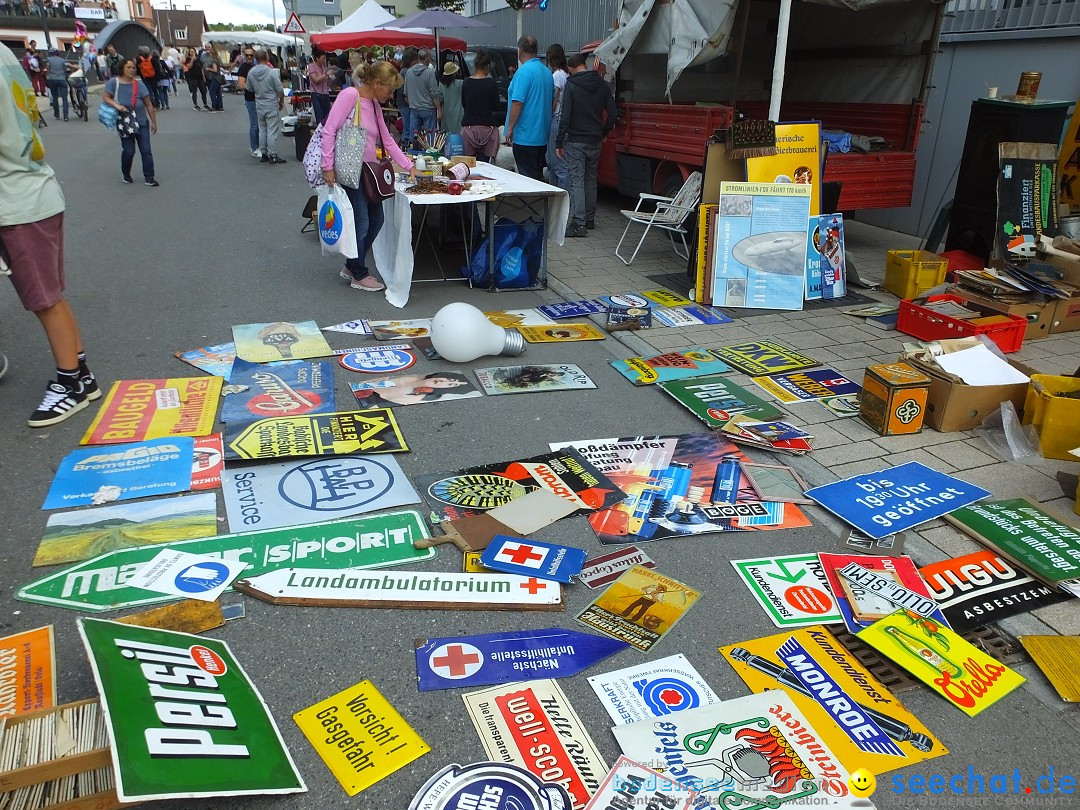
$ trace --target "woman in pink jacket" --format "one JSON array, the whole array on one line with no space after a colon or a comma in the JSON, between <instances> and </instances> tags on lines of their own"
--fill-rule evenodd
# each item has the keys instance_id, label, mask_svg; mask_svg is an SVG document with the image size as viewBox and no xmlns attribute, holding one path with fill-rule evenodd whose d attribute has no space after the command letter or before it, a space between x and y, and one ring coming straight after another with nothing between
<instances>
[{"instance_id":1,"label":"woman in pink jacket","mask_svg":"<svg viewBox=\"0 0 1080 810\"><path fill-rule=\"evenodd\" d=\"M362 125L366 132L364 161L377 160L377 149L381 145L384 152L399 166L407 167L411 176L415 177L413 163L401 150L386 126L381 107L404 82L393 64L383 61L369 65L362 62L353 71L354 86L342 90L338 95L323 126L322 149L322 167L324 180L332 188L335 183L335 144L337 132L354 113L359 105ZM363 190L343 186L353 208L357 244L359 257L347 260L339 276L350 283L351 288L364 291L380 291L386 287L371 275L365 263L367 255L384 222L383 202L369 202Z\"/></svg>"}]
</instances>

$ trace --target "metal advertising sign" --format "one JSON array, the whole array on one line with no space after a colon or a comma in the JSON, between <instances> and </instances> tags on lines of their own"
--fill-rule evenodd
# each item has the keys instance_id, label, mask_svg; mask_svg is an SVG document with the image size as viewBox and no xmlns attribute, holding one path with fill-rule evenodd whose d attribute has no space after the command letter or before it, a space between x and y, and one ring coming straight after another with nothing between
<instances>
[{"instance_id":1,"label":"metal advertising sign","mask_svg":"<svg viewBox=\"0 0 1080 810\"><path fill-rule=\"evenodd\" d=\"M230 381L231 386L248 386L246 391L228 394L223 400L221 422L251 422L262 418L333 412L335 408L332 364L322 361L296 361L259 365L237 360L234 364Z\"/></svg>"},{"instance_id":2,"label":"metal advertising sign","mask_svg":"<svg viewBox=\"0 0 1080 810\"><path fill-rule=\"evenodd\" d=\"M245 564L239 561L223 560L176 550L164 550L136 572L129 582L131 587L182 597L204 601L214 601L233 579L243 571Z\"/></svg>"},{"instance_id":3,"label":"metal advertising sign","mask_svg":"<svg viewBox=\"0 0 1080 810\"><path fill-rule=\"evenodd\" d=\"M626 360L609 361L613 368L637 386L697 377L731 370L729 366L714 356L708 349L701 347L695 347L684 350L647 357L632 357Z\"/></svg>"},{"instance_id":4,"label":"metal advertising sign","mask_svg":"<svg viewBox=\"0 0 1080 810\"><path fill-rule=\"evenodd\" d=\"M292 715L293 719L342 786L348 795L353 796L430 751L429 747L368 679Z\"/></svg>"},{"instance_id":5,"label":"metal advertising sign","mask_svg":"<svg viewBox=\"0 0 1080 810\"><path fill-rule=\"evenodd\" d=\"M743 415L756 419L765 420L780 418L783 414L778 408L720 375L712 374L687 380L678 380L660 383L661 389L686 408L696 417L710 428L722 428L736 416Z\"/></svg>"},{"instance_id":6,"label":"metal advertising sign","mask_svg":"<svg viewBox=\"0 0 1080 810\"><path fill-rule=\"evenodd\" d=\"M416 362L416 355L408 350L408 346L400 346L386 345L359 349L340 356L339 362L342 367L350 371L379 374L384 374L404 370L413 366Z\"/></svg>"},{"instance_id":7,"label":"metal advertising sign","mask_svg":"<svg viewBox=\"0 0 1080 810\"><path fill-rule=\"evenodd\" d=\"M587 553L582 549L546 543L498 534L481 554L481 561L486 567L500 571L570 583L572 578L580 572Z\"/></svg>"},{"instance_id":8,"label":"metal advertising sign","mask_svg":"<svg viewBox=\"0 0 1080 810\"><path fill-rule=\"evenodd\" d=\"M865 767L876 775L949 753L939 740L823 626L815 626L721 647L720 651L753 693L761 693L781 687L849 770Z\"/></svg>"},{"instance_id":9,"label":"metal advertising sign","mask_svg":"<svg viewBox=\"0 0 1080 810\"><path fill-rule=\"evenodd\" d=\"M792 349L772 341L754 341L745 343L711 349L712 354L737 369L751 376L768 375L818 366L819 362Z\"/></svg>"},{"instance_id":10,"label":"metal advertising sign","mask_svg":"<svg viewBox=\"0 0 1080 810\"><path fill-rule=\"evenodd\" d=\"M202 436L212 431L223 380L219 377L140 380L123 380L113 383L104 401L80 442L95 445L123 443L172 436Z\"/></svg>"},{"instance_id":11,"label":"metal advertising sign","mask_svg":"<svg viewBox=\"0 0 1080 810\"><path fill-rule=\"evenodd\" d=\"M795 627L841 621L841 616L816 553L751 560L736 560L730 561L748 588L776 627Z\"/></svg>"},{"instance_id":12,"label":"metal advertising sign","mask_svg":"<svg viewBox=\"0 0 1080 810\"><path fill-rule=\"evenodd\" d=\"M488 634L419 640L415 651L419 691L484 685L531 679L540 675L556 678L573 676L610 656L627 648L625 643L604 637L558 628Z\"/></svg>"},{"instance_id":13,"label":"metal advertising sign","mask_svg":"<svg viewBox=\"0 0 1080 810\"><path fill-rule=\"evenodd\" d=\"M435 774L417 793L410 804L408 810L460 810L468 807L487 810L570 810L571 799L559 784L545 783L524 768L504 763L484 762L463 767L453 763Z\"/></svg>"},{"instance_id":14,"label":"metal advertising sign","mask_svg":"<svg viewBox=\"0 0 1080 810\"><path fill-rule=\"evenodd\" d=\"M544 780L560 785L569 795L575 810L583 808L598 789L608 768L590 736L557 683L548 679L495 687L463 695L468 712L490 759L524 766L530 772Z\"/></svg>"},{"instance_id":15,"label":"metal advertising sign","mask_svg":"<svg viewBox=\"0 0 1080 810\"><path fill-rule=\"evenodd\" d=\"M225 643L199 636L94 619L80 619L79 628L101 698L109 732L118 799L122 802L301 792L307 791L264 701Z\"/></svg>"},{"instance_id":16,"label":"metal advertising sign","mask_svg":"<svg viewBox=\"0 0 1080 810\"><path fill-rule=\"evenodd\" d=\"M637 763L621 755L585 810L608 810L612 808L627 808L636 806L669 810L691 810L697 806L697 792L682 786L675 780Z\"/></svg>"},{"instance_id":17,"label":"metal advertising sign","mask_svg":"<svg viewBox=\"0 0 1080 810\"><path fill-rule=\"evenodd\" d=\"M222 487L230 528L234 530L270 529L354 516L370 512L419 502L420 498L392 456L375 457L356 454L312 459L302 459L232 468L225 472Z\"/></svg>"},{"instance_id":18,"label":"metal advertising sign","mask_svg":"<svg viewBox=\"0 0 1080 810\"><path fill-rule=\"evenodd\" d=\"M225 427L225 460L240 460L305 456L325 456L355 453L381 453L404 452L408 449L391 409L371 409L361 412L342 412L316 415L270 418L243 425L230 424Z\"/></svg>"},{"instance_id":19,"label":"metal advertising sign","mask_svg":"<svg viewBox=\"0 0 1080 810\"><path fill-rule=\"evenodd\" d=\"M562 610L561 587L556 583L496 572L489 574L441 573L407 571L392 575L367 575L355 572L327 572L321 569L285 568L235 582L235 589L271 604L416 609L470 610Z\"/></svg>"},{"instance_id":20,"label":"metal advertising sign","mask_svg":"<svg viewBox=\"0 0 1080 810\"><path fill-rule=\"evenodd\" d=\"M624 724L647 720L719 702L717 695L682 654L676 654L659 660L599 675L589 677L588 681L615 724Z\"/></svg>"},{"instance_id":21,"label":"metal advertising sign","mask_svg":"<svg viewBox=\"0 0 1080 810\"><path fill-rule=\"evenodd\" d=\"M327 356L332 353L315 320L294 323L282 322L235 325L232 328L237 357L250 362L263 363L284 360Z\"/></svg>"},{"instance_id":22,"label":"metal advertising sign","mask_svg":"<svg viewBox=\"0 0 1080 810\"><path fill-rule=\"evenodd\" d=\"M246 575L252 576L299 564L309 569L318 568L330 571L384 567L428 559L436 554L435 548L415 549L412 542L429 536L424 519L415 511L404 511L359 519L316 524L280 530L266 530L117 550L56 572L20 588L15 597L22 601L94 612L114 610L166 601L174 598L137 589L128 585L132 575L164 549L177 550L247 563Z\"/></svg>"},{"instance_id":23,"label":"metal advertising sign","mask_svg":"<svg viewBox=\"0 0 1080 810\"><path fill-rule=\"evenodd\" d=\"M221 485L221 478L224 466L224 454L221 433L216 433L194 438L193 459L191 478L191 490L196 491L219 489Z\"/></svg>"},{"instance_id":24,"label":"metal advertising sign","mask_svg":"<svg viewBox=\"0 0 1080 810\"><path fill-rule=\"evenodd\" d=\"M605 303L595 299L567 302L560 302L548 305L543 305L537 308L541 314L553 320L558 320L605 312L606 308Z\"/></svg>"},{"instance_id":25,"label":"metal advertising sign","mask_svg":"<svg viewBox=\"0 0 1080 810\"><path fill-rule=\"evenodd\" d=\"M826 367L802 371L795 371L764 377L755 377L754 382L781 402L788 404L840 396L855 395L861 390L861 385L848 379L842 373Z\"/></svg>"},{"instance_id":26,"label":"metal advertising sign","mask_svg":"<svg viewBox=\"0 0 1080 810\"><path fill-rule=\"evenodd\" d=\"M51 708L56 702L55 659L53 625L43 627L0 638L0 718Z\"/></svg>"},{"instance_id":27,"label":"metal advertising sign","mask_svg":"<svg viewBox=\"0 0 1080 810\"><path fill-rule=\"evenodd\" d=\"M589 559L577 576L577 581L589 588L596 588L605 586L613 582L626 570L636 565L651 569L656 567L655 562L651 560L645 552L633 545L628 545L620 548L615 551Z\"/></svg>"}]
</instances>

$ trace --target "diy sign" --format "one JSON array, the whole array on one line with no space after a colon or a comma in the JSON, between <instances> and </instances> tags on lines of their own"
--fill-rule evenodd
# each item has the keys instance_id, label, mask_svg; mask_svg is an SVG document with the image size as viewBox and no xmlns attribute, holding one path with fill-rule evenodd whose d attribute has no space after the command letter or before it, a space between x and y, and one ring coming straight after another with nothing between
<instances>
[{"instance_id":1,"label":"diy sign","mask_svg":"<svg viewBox=\"0 0 1080 810\"><path fill-rule=\"evenodd\" d=\"M562 610L561 587L556 583L509 574L434 573L410 571L393 574L369 574L347 571L330 572L306 568L284 568L235 582L234 589L272 604L415 609L471 610Z\"/></svg>"},{"instance_id":2,"label":"diy sign","mask_svg":"<svg viewBox=\"0 0 1080 810\"><path fill-rule=\"evenodd\" d=\"M781 344L770 341L755 341L712 349L712 354L735 368L752 376L766 375L818 366L819 362Z\"/></svg>"},{"instance_id":3,"label":"diy sign","mask_svg":"<svg viewBox=\"0 0 1080 810\"><path fill-rule=\"evenodd\" d=\"M360 519L317 524L280 530L267 530L117 550L51 574L20 588L15 597L22 601L94 612L113 610L155 603L174 598L137 589L128 584L134 573L164 549L183 551L247 563L246 575L251 576L299 564L308 569L319 568L331 571L382 567L429 559L436 554L435 548L417 549L413 542L429 537L425 521L416 511L403 511Z\"/></svg>"},{"instance_id":4,"label":"diy sign","mask_svg":"<svg viewBox=\"0 0 1080 810\"><path fill-rule=\"evenodd\" d=\"M121 802L303 792L307 789L260 694L224 642L199 636L93 619L80 619L79 630L87 652L108 725L117 794ZM177 683L184 687L178 695Z\"/></svg>"},{"instance_id":5,"label":"diy sign","mask_svg":"<svg viewBox=\"0 0 1080 810\"><path fill-rule=\"evenodd\" d=\"M568 584L572 577L580 572L586 557L585 550L564 546L551 544L498 534L483 551L480 558L483 565L495 570L527 576L534 576Z\"/></svg>"},{"instance_id":6,"label":"diy sign","mask_svg":"<svg viewBox=\"0 0 1080 810\"><path fill-rule=\"evenodd\" d=\"M918 462L909 462L880 472L864 474L808 490L805 494L865 534L876 539L915 527L991 495L990 491L936 471Z\"/></svg>"},{"instance_id":7,"label":"diy sign","mask_svg":"<svg viewBox=\"0 0 1080 810\"><path fill-rule=\"evenodd\" d=\"M717 695L681 653L650 662L591 677L587 680L615 724L625 724L651 719L719 702Z\"/></svg>"},{"instance_id":8,"label":"diy sign","mask_svg":"<svg viewBox=\"0 0 1080 810\"><path fill-rule=\"evenodd\" d=\"M159 438L166 436L199 436L209 434L212 430L223 380L219 377L140 380L123 380L113 383L104 401L80 442L94 445L113 444Z\"/></svg>"},{"instance_id":9,"label":"diy sign","mask_svg":"<svg viewBox=\"0 0 1080 810\"><path fill-rule=\"evenodd\" d=\"M264 459L297 456L324 456L357 453L381 453L404 452L408 449L391 409L371 409L360 412L342 412L316 415L270 418L243 425L230 424L225 427L225 459L230 460Z\"/></svg>"},{"instance_id":10,"label":"diy sign","mask_svg":"<svg viewBox=\"0 0 1080 810\"><path fill-rule=\"evenodd\" d=\"M540 675L556 678L573 676L610 656L627 648L625 643L604 637L558 628L547 628L539 630L515 631L480 635L426 639L419 643L415 651L419 691L503 683L531 679Z\"/></svg>"},{"instance_id":11,"label":"diy sign","mask_svg":"<svg viewBox=\"0 0 1080 810\"><path fill-rule=\"evenodd\" d=\"M796 627L841 621L841 617L819 560L815 553L771 558L730 561L743 581L776 627Z\"/></svg>"},{"instance_id":12,"label":"diy sign","mask_svg":"<svg viewBox=\"0 0 1080 810\"><path fill-rule=\"evenodd\" d=\"M364 680L357 684L293 715L293 719L348 794L352 796L429 752L430 748L382 695L370 680Z\"/></svg>"}]
</instances>

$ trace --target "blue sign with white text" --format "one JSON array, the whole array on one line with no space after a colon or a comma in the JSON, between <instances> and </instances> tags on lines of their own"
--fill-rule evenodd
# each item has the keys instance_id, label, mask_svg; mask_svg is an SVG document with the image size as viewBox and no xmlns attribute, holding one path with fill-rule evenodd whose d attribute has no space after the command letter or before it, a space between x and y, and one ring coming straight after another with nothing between
<instances>
[{"instance_id":1,"label":"blue sign with white text","mask_svg":"<svg viewBox=\"0 0 1080 810\"><path fill-rule=\"evenodd\" d=\"M194 439L190 437L169 436L130 444L86 447L75 450L62 460L42 508L46 510L155 496L190 490L194 451Z\"/></svg>"},{"instance_id":2,"label":"blue sign with white text","mask_svg":"<svg viewBox=\"0 0 1080 810\"><path fill-rule=\"evenodd\" d=\"M541 306L537 308L543 315L553 320L557 320L576 317L605 312L607 308L605 304L594 299L569 302L562 302Z\"/></svg>"},{"instance_id":3,"label":"blue sign with white text","mask_svg":"<svg viewBox=\"0 0 1080 810\"><path fill-rule=\"evenodd\" d=\"M811 489L806 495L868 536L877 539L905 530L937 518L991 495L987 490L934 470L918 462L910 462L880 472L865 474Z\"/></svg>"},{"instance_id":4,"label":"blue sign with white text","mask_svg":"<svg viewBox=\"0 0 1080 810\"><path fill-rule=\"evenodd\" d=\"M569 583L572 577L580 573L587 555L585 550L498 534L482 552L480 560L483 565L502 572Z\"/></svg>"},{"instance_id":5,"label":"blue sign with white text","mask_svg":"<svg viewBox=\"0 0 1080 810\"><path fill-rule=\"evenodd\" d=\"M795 637L790 637L777 651L777 656L800 682L811 698L819 704L860 750L872 753L905 757L904 753L860 705L848 697L836 681L824 670Z\"/></svg>"},{"instance_id":6,"label":"blue sign with white text","mask_svg":"<svg viewBox=\"0 0 1080 810\"><path fill-rule=\"evenodd\" d=\"M542 629L478 635L427 639L415 651L419 691L478 686L542 678L556 678L572 676L616 653L628 648L628 644L614 639L561 628Z\"/></svg>"}]
</instances>

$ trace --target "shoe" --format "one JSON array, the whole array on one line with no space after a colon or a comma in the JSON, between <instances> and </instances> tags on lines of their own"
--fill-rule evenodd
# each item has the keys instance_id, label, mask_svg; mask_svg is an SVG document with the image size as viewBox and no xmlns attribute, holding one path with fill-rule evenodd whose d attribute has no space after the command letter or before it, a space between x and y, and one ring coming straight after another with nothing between
<instances>
[{"instance_id":1,"label":"shoe","mask_svg":"<svg viewBox=\"0 0 1080 810\"><path fill-rule=\"evenodd\" d=\"M159 187L160 183L154 179L149 179L144 182L144 185L150 187Z\"/></svg>"},{"instance_id":2,"label":"shoe","mask_svg":"<svg viewBox=\"0 0 1080 810\"><path fill-rule=\"evenodd\" d=\"M251 152L252 157L258 158L262 158L263 155L260 149L252 149Z\"/></svg>"},{"instance_id":3,"label":"shoe","mask_svg":"<svg viewBox=\"0 0 1080 810\"><path fill-rule=\"evenodd\" d=\"M586 226L571 226L565 230L565 236L569 238L586 237L588 232Z\"/></svg>"},{"instance_id":4,"label":"shoe","mask_svg":"<svg viewBox=\"0 0 1080 810\"><path fill-rule=\"evenodd\" d=\"M83 392L88 401L95 401L103 395L95 376L91 372L87 371L87 373L79 377L83 388Z\"/></svg>"},{"instance_id":5,"label":"shoe","mask_svg":"<svg viewBox=\"0 0 1080 810\"><path fill-rule=\"evenodd\" d=\"M351 283L355 280L353 275L351 273L347 268L343 268L339 273L339 277L344 280Z\"/></svg>"},{"instance_id":6,"label":"shoe","mask_svg":"<svg viewBox=\"0 0 1080 810\"><path fill-rule=\"evenodd\" d=\"M585 226L587 230L591 230L595 229L595 222L591 220L587 221L586 220Z\"/></svg>"},{"instance_id":7,"label":"shoe","mask_svg":"<svg viewBox=\"0 0 1080 810\"><path fill-rule=\"evenodd\" d=\"M66 122L70 121L69 120L68 116L64 116L63 120Z\"/></svg>"},{"instance_id":8,"label":"shoe","mask_svg":"<svg viewBox=\"0 0 1080 810\"><path fill-rule=\"evenodd\" d=\"M59 113L54 113L54 119L59 120L60 118L60 117Z\"/></svg>"},{"instance_id":9,"label":"shoe","mask_svg":"<svg viewBox=\"0 0 1080 810\"><path fill-rule=\"evenodd\" d=\"M201 107L197 104L193 106L193 109L196 111L201 111Z\"/></svg>"},{"instance_id":10,"label":"shoe","mask_svg":"<svg viewBox=\"0 0 1080 810\"><path fill-rule=\"evenodd\" d=\"M384 290L386 286L369 275L359 280L353 279L349 286L353 289L368 292L376 292Z\"/></svg>"},{"instance_id":11,"label":"shoe","mask_svg":"<svg viewBox=\"0 0 1080 810\"><path fill-rule=\"evenodd\" d=\"M88 407L89 402L83 390L74 390L57 381L51 381L48 386L44 397L38 408L30 417L27 422L28 426L34 428L47 427L63 421L78 411Z\"/></svg>"},{"instance_id":12,"label":"shoe","mask_svg":"<svg viewBox=\"0 0 1080 810\"><path fill-rule=\"evenodd\" d=\"M279 165L287 163L287 161L276 156L272 156L268 161L270 165Z\"/></svg>"},{"instance_id":13,"label":"shoe","mask_svg":"<svg viewBox=\"0 0 1080 810\"><path fill-rule=\"evenodd\" d=\"M261 155L261 161L259 162L266 163L270 163L270 157L267 155Z\"/></svg>"},{"instance_id":14,"label":"shoe","mask_svg":"<svg viewBox=\"0 0 1080 810\"><path fill-rule=\"evenodd\" d=\"M133 184L133 179L129 176L122 176L122 181L126 184Z\"/></svg>"},{"instance_id":15,"label":"shoe","mask_svg":"<svg viewBox=\"0 0 1080 810\"><path fill-rule=\"evenodd\" d=\"M0 379L4 376L8 368L9 363L6 357L7 356L0 352Z\"/></svg>"}]
</instances>

